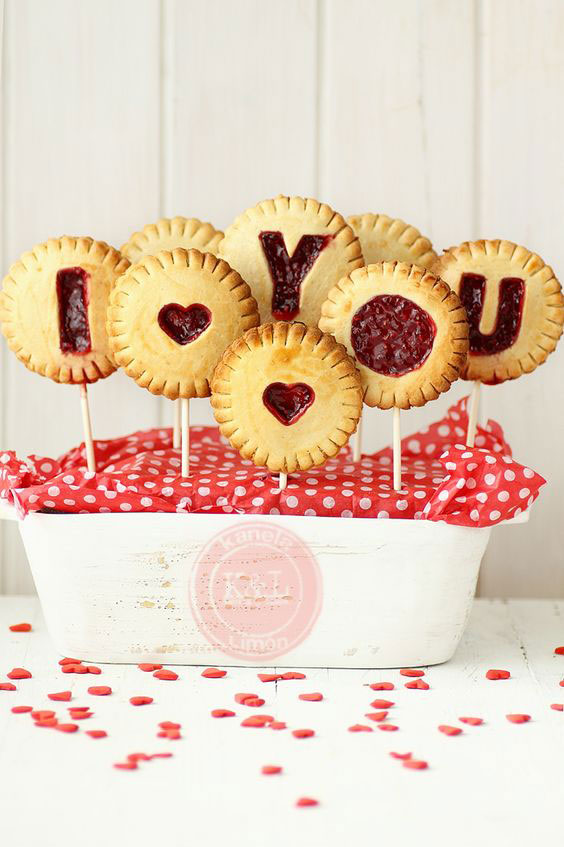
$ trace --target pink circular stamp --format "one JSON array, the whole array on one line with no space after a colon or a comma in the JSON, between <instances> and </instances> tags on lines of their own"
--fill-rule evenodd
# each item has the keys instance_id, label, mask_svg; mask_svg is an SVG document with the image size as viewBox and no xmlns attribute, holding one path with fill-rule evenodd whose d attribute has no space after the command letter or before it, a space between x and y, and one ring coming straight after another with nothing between
<instances>
[{"instance_id":1,"label":"pink circular stamp","mask_svg":"<svg viewBox=\"0 0 564 847\"><path fill-rule=\"evenodd\" d=\"M270 522L253 520L238 522L214 536L199 553L193 568L190 589L190 603L198 627L212 645L232 657L265 664L288 653L307 637L319 614L322 598L321 574L315 558L307 545L292 531Z\"/></svg>"}]
</instances>

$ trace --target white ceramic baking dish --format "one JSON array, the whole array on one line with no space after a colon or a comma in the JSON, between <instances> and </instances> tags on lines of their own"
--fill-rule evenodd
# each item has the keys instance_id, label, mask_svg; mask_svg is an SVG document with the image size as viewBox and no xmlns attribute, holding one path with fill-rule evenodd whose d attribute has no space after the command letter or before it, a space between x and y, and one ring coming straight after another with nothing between
<instances>
[{"instance_id":1,"label":"white ceramic baking dish","mask_svg":"<svg viewBox=\"0 0 564 847\"><path fill-rule=\"evenodd\" d=\"M240 665L245 666L377 668L436 664L448 660L454 653L469 615L481 561L491 533L490 528L465 528L430 521L210 514L100 514L68 515L33 513L20 522L20 529L51 637L60 653L95 662ZM236 578L256 586L239 604L234 622L233 593L225 594L225 566L232 568ZM257 614L262 638L269 629L271 640L256 640ZM239 538L239 552L232 555L229 538ZM290 550L290 565L279 557L284 546ZM222 594L213 581L221 568ZM278 581L276 603L270 588Z\"/></svg>"}]
</instances>

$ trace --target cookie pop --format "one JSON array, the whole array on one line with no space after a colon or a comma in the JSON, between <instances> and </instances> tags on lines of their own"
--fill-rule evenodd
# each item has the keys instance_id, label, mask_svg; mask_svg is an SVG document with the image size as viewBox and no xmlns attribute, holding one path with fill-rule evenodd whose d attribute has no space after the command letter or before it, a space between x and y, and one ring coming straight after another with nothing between
<instances>
[{"instance_id":1,"label":"cookie pop","mask_svg":"<svg viewBox=\"0 0 564 847\"><path fill-rule=\"evenodd\" d=\"M354 271L331 290L323 306L320 329L333 335L355 357L362 381L365 404L393 411L394 490L401 490L401 461L400 410L423 405L448 390L461 373L465 363L468 346L468 326L464 309L458 298L440 278L420 267L400 262L380 262Z\"/></svg>"},{"instance_id":2,"label":"cookie pop","mask_svg":"<svg viewBox=\"0 0 564 847\"><path fill-rule=\"evenodd\" d=\"M482 240L474 242L466 242L445 251L436 264L435 271L458 295L467 313L469 325L469 355L462 374L463 378L474 381L471 396L467 442L468 446L474 446L481 384L497 384L533 371L553 352L563 331L564 319L564 299L560 285L552 269L538 256L525 248L505 240Z\"/></svg>"},{"instance_id":3,"label":"cookie pop","mask_svg":"<svg viewBox=\"0 0 564 847\"><path fill-rule=\"evenodd\" d=\"M110 375L117 368L109 348L106 330L106 314L109 295L113 282L129 267L129 262L116 250L105 243L86 237L63 236L37 245L11 266L4 280L0 300L0 318L4 335L10 348L29 369L60 383L73 384L80 386L87 469L95 473L96 467L87 391L87 385Z\"/></svg>"},{"instance_id":4,"label":"cookie pop","mask_svg":"<svg viewBox=\"0 0 564 847\"><path fill-rule=\"evenodd\" d=\"M178 248L147 257L131 267L116 283L112 291L108 313L108 335L116 361L137 384L154 394L181 401L182 476L189 476L189 398L209 396L212 374L225 349L248 329L259 324L257 305L246 283L226 262L209 253Z\"/></svg>"},{"instance_id":5,"label":"cookie pop","mask_svg":"<svg viewBox=\"0 0 564 847\"><path fill-rule=\"evenodd\" d=\"M132 265L151 255L155 255L162 250L171 250L182 247L187 250L195 248L203 252L207 252L217 255L219 242L223 239L223 232L217 230L209 223L203 222L198 219L178 216L172 218L162 218L155 223L146 225L143 229L132 234L129 239L121 248L121 253L128 258ZM174 401L173 440L173 447L177 449L180 447L181 410L179 401Z\"/></svg>"}]
</instances>

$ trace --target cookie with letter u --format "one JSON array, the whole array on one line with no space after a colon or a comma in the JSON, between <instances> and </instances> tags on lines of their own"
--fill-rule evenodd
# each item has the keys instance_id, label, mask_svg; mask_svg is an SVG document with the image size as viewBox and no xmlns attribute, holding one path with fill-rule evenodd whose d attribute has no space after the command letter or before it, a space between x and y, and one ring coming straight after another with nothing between
<instances>
[{"instance_id":1,"label":"cookie with letter u","mask_svg":"<svg viewBox=\"0 0 564 847\"><path fill-rule=\"evenodd\" d=\"M290 473L320 465L338 453L356 429L362 409L362 391L360 377L353 361L344 348L331 336L300 323L278 322L262 325L247 332L226 350L214 374L211 403L222 433L243 457L274 472Z\"/></svg>"}]
</instances>

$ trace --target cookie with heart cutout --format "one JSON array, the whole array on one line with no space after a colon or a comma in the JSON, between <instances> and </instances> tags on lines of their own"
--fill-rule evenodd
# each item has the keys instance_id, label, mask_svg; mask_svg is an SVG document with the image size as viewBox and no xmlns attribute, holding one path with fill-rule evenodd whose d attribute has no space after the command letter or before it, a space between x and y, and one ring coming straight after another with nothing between
<instances>
[{"instance_id":1,"label":"cookie with heart cutout","mask_svg":"<svg viewBox=\"0 0 564 847\"><path fill-rule=\"evenodd\" d=\"M564 327L564 299L561 287L552 270L539 256L520 246L505 240L482 240L474 242L466 242L445 251L436 263L435 270L459 296L467 312L470 329L470 343L469 354L463 376L467 379L493 384L517 378L541 365L556 347Z\"/></svg>"},{"instance_id":2,"label":"cookie with heart cutout","mask_svg":"<svg viewBox=\"0 0 564 847\"><path fill-rule=\"evenodd\" d=\"M419 230L400 219L394 219L384 214L377 214L367 213L360 215L352 215L347 218L348 223L359 238L364 259L366 265L386 261L399 261L417 265L431 270L438 257L429 239L421 235Z\"/></svg>"},{"instance_id":3,"label":"cookie with heart cutout","mask_svg":"<svg viewBox=\"0 0 564 847\"><path fill-rule=\"evenodd\" d=\"M116 367L109 345L106 329L106 316L109 293L116 279L129 267L129 263L117 250L105 243L88 237L63 236L37 245L11 266L4 280L0 300L0 319L9 347L28 369L60 383L92 383L113 373Z\"/></svg>"},{"instance_id":4,"label":"cookie with heart cutout","mask_svg":"<svg viewBox=\"0 0 564 847\"><path fill-rule=\"evenodd\" d=\"M223 238L223 232L217 230L209 223L203 222L198 219L178 216L172 218L162 218L155 223L146 225L143 229L132 234L128 241L121 247L121 253L128 258L133 265L148 256L154 255L163 250L170 251L176 248L197 249L204 253L211 253L217 256L219 244Z\"/></svg>"},{"instance_id":5,"label":"cookie with heart cutout","mask_svg":"<svg viewBox=\"0 0 564 847\"><path fill-rule=\"evenodd\" d=\"M221 432L243 457L274 472L290 473L321 465L329 458L336 455L356 430L362 408L362 391L360 377L353 361L344 348L329 335L300 323L277 322L259 326L248 331L226 350L214 374L212 385L212 407Z\"/></svg>"},{"instance_id":6,"label":"cookie with heart cutout","mask_svg":"<svg viewBox=\"0 0 564 847\"><path fill-rule=\"evenodd\" d=\"M179 248L147 257L133 266L117 280L112 292L108 312L108 334L116 362L142 387L153 393L172 399L209 396L212 374L225 349L246 330L259 324L258 308L248 286L226 262L209 253Z\"/></svg>"},{"instance_id":7,"label":"cookie with heart cutout","mask_svg":"<svg viewBox=\"0 0 564 847\"><path fill-rule=\"evenodd\" d=\"M321 306L329 290L343 276L364 264L359 241L342 216L317 200L279 195L275 199L266 200L244 212L228 227L219 248L221 254L247 281L258 303L262 321L280 320L299 321L316 327L322 310Z\"/></svg>"},{"instance_id":8,"label":"cookie with heart cutout","mask_svg":"<svg viewBox=\"0 0 564 847\"><path fill-rule=\"evenodd\" d=\"M365 404L385 409L396 407L402 409L423 405L448 390L453 382L460 377L465 364L468 347L468 327L465 310L456 294L438 277L418 266L399 262L382 262L356 270L331 290L323 306L320 328L334 336L356 360L361 375Z\"/></svg>"}]
</instances>

